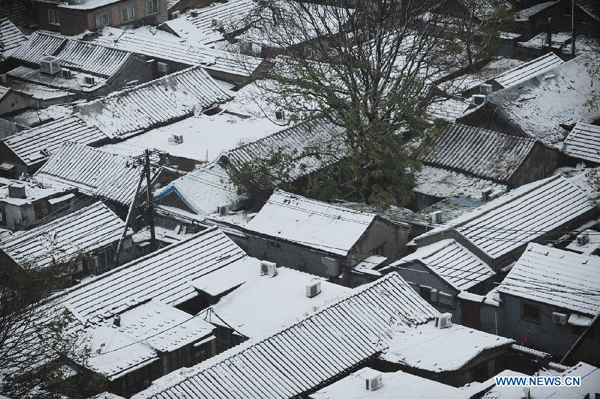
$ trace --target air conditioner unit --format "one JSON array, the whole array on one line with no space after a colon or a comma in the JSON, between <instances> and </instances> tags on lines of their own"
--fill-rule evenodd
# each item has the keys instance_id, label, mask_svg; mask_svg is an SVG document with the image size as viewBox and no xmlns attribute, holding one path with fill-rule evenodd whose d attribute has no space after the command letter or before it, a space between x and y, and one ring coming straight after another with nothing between
<instances>
[{"instance_id":1,"label":"air conditioner unit","mask_svg":"<svg viewBox=\"0 0 600 399\"><path fill-rule=\"evenodd\" d=\"M587 244L589 241L589 235L586 231L585 233L583 233L578 236L577 235L576 241L577 245L581 246Z\"/></svg>"},{"instance_id":2,"label":"air conditioner unit","mask_svg":"<svg viewBox=\"0 0 600 399\"><path fill-rule=\"evenodd\" d=\"M438 290L436 289L432 289L430 292L430 301L433 302L438 302Z\"/></svg>"},{"instance_id":3,"label":"air conditioner unit","mask_svg":"<svg viewBox=\"0 0 600 399\"><path fill-rule=\"evenodd\" d=\"M73 77L72 71L68 69L62 69L61 71L61 75L63 78L70 79Z\"/></svg>"},{"instance_id":4,"label":"air conditioner unit","mask_svg":"<svg viewBox=\"0 0 600 399\"><path fill-rule=\"evenodd\" d=\"M182 144L184 141L183 135L181 135L171 134L171 138L169 138L169 142L175 144Z\"/></svg>"},{"instance_id":5,"label":"air conditioner unit","mask_svg":"<svg viewBox=\"0 0 600 399\"><path fill-rule=\"evenodd\" d=\"M217 29L221 29L223 24L222 25L222 21L220 19L214 18L216 19L212 19L212 27Z\"/></svg>"},{"instance_id":6,"label":"air conditioner unit","mask_svg":"<svg viewBox=\"0 0 600 399\"><path fill-rule=\"evenodd\" d=\"M49 56L45 56L40 59L41 72L46 74L55 75L59 73L60 71L60 61L57 57Z\"/></svg>"},{"instance_id":7,"label":"air conditioner unit","mask_svg":"<svg viewBox=\"0 0 600 399\"><path fill-rule=\"evenodd\" d=\"M157 68L160 73L168 74L169 72L169 66L167 63L161 62L157 62Z\"/></svg>"},{"instance_id":8,"label":"air conditioner unit","mask_svg":"<svg viewBox=\"0 0 600 399\"><path fill-rule=\"evenodd\" d=\"M222 206L218 206L218 214L222 216L230 215L229 214L229 205L220 205Z\"/></svg>"},{"instance_id":9,"label":"air conditioner unit","mask_svg":"<svg viewBox=\"0 0 600 399\"><path fill-rule=\"evenodd\" d=\"M309 298L315 297L317 295L321 292L321 281L316 281L306 285L306 296Z\"/></svg>"},{"instance_id":10,"label":"air conditioner unit","mask_svg":"<svg viewBox=\"0 0 600 399\"><path fill-rule=\"evenodd\" d=\"M171 19L176 19L181 16L181 11L175 11L171 13Z\"/></svg>"},{"instance_id":11,"label":"air conditioner unit","mask_svg":"<svg viewBox=\"0 0 600 399\"><path fill-rule=\"evenodd\" d=\"M440 224L443 222L442 219L442 212L440 211L437 211L429 213L429 223L432 224Z\"/></svg>"},{"instance_id":12,"label":"air conditioner unit","mask_svg":"<svg viewBox=\"0 0 600 399\"><path fill-rule=\"evenodd\" d=\"M94 85L95 83L95 78L92 76L85 76L84 79L85 84L88 85Z\"/></svg>"},{"instance_id":13,"label":"air conditioner unit","mask_svg":"<svg viewBox=\"0 0 600 399\"><path fill-rule=\"evenodd\" d=\"M260 265L261 267L261 275L266 275L270 277L275 277L278 273L277 268L275 263L266 261L261 261Z\"/></svg>"},{"instance_id":14,"label":"air conditioner unit","mask_svg":"<svg viewBox=\"0 0 600 399\"><path fill-rule=\"evenodd\" d=\"M487 202L490 201L493 190L492 188L487 188L481 191L482 197L481 197L483 202Z\"/></svg>"},{"instance_id":15,"label":"air conditioner unit","mask_svg":"<svg viewBox=\"0 0 600 399\"><path fill-rule=\"evenodd\" d=\"M259 57L262 53L262 46L258 44L252 43L251 48L252 55Z\"/></svg>"},{"instance_id":16,"label":"air conditioner unit","mask_svg":"<svg viewBox=\"0 0 600 399\"><path fill-rule=\"evenodd\" d=\"M322 260L322 264L325 266L327 275L333 277L339 277L341 274L341 266L340 261L341 260L328 257L323 257Z\"/></svg>"},{"instance_id":17,"label":"air conditioner unit","mask_svg":"<svg viewBox=\"0 0 600 399\"><path fill-rule=\"evenodd\" d=\"M478 94L472 96L472 101L474 105L481 105L485 103L486 97L485 95Z\"/></svg>"},{"instance_id":18,"label":"air conditioner unit","mask_svg":"<svg viewBox=\"0 0 600 399\"><path fill-rule=\"evenodd\" d=\"M449 313L444 313L437 316L436 315L435 322L435 327L441 329L447 328L451 326L452 325L451 320L452 315Z\"/></svg>"},{"instance_id":19,"label":"air conditioner unit","mask_svg":"<svg viewBox=\"0 0 600 399\"><path fill-rule=\"evenodd\" d=\"M374 391L380 388L383 384L383 377L381 373L370 378L366 378L365 383L366 381L366 389L369 391Z\"/></svg>"},{"instance_id":20,"label":"air conditioner unit","mask_svg":"<svg viewBox=\"0 0 600 399\"><path fill-rule=\"evenodd\" d=\"M275 116L277 120L281 121L285 120L285 111L281 109L279 109L275 112Z\"/></svg>"},{"instance_id":21,"label":"air conditioner unit","mask_svg":"<svg viewBox=\"0 0 600 399\"><path fill-rule=\"evenodd\" d=\"M491 94L493 89L491 84L481 84L480 87L480 94L483 95L487 95Z\"/></svg>"},{"instance_id":22,"label":"air conditioner unit","mask_svg":"<svg viewBox=\"0 0 600 399\"><path fill-rule=\"evenodd\" d=\"M438 302L440 305L444 305L450 307L454 306L453 305L453 297L451 294L445 293L440 291L438 294Z\"/></svg>"},{"instance_id":23,"label":"air conditioner unit","mask_svg":"<svg viewBox=\"0 0 600 399\"><path fill-rule=\"evenodd\" d=\"M567 314L557 312L553 312L552 315L552 319L553 323L562 325L566 325L567 324L568 316Z\"/></svg>"}]
</instances>

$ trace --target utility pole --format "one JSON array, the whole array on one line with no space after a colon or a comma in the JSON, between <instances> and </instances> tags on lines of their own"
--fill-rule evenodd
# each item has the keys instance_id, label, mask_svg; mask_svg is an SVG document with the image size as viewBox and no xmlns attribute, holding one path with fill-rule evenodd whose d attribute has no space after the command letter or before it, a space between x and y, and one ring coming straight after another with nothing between
<instances>
[{"instance_id":1,"label":"utility pole","mask_svg":"<svg viewBox=\"0 0 600 399\"><path fill-rule=\"evenodd\" d=\"M154 205L152 199L151 175L150 158L150 150L146 149L144 153L145 160L144 167L144 172L146 176L147 190L147 204L148 220L150 227L151 237L150 252L154 252L157 248L156 247L155 224L154 223Z\"/></svg>"},{"instance_id":2,"label":"utility pole","mask_svg":"<svg viewBox=\"0 0 600 399\"><path fill-rule=\"evenodd\" d=\"M576 38L575 31L575 16L576 4L576 0L572 0L572 11L571 9L572 19L572 57L574 58L576 54L575 42Z\"/></svg>"},{"instance_id":3,"label":"utility pole","mask_svg":"<svg viewBox=\"0 0 600 399\"><path fill-rule=\"evenodd\" d=\"M134 213L135 207L141 186L144 179L144 173L140 173L140 177L135 191L130 205L128 213L126 218L125 225L123 232L119 240L113 261L113 268L117 267L120 253L122 246L123 241L127 233L131 218L132 214Z\"/></svg>"}]
</instances>

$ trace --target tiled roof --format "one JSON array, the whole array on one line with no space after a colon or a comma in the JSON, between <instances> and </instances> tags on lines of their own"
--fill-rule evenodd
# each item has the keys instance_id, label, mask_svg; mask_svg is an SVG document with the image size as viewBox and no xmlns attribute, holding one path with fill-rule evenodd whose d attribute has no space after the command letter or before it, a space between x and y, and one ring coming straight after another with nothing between
<instances>
[{"instance_id":1,"label":"tiled roof","mask_svg":"<svg viewBox=\"0 0 600 399\"><path fill-rule=\"evenodd\" d=\"M504 88L510 87L521 83L537 75L560 65L564 63L564 61L552 52L527 62L516 67L497 76L493 80Z\"/></svg>"},{"instance_id":2,"label":"tiled roof","mask_svg":"<svg viewBox=\"0 0 600 399\"><path fill-rule=\"evenodd\" d=\"M70 39L57 35L38 32L34 32L29 39L27 43L14 53L12 57L20 61L39 66L40 58L45 55L52 55L60 59L61 66L70 69L77 70L98 76L108 78L118 72L125 63L132 55L132 53L91 43Z\"/></svg>"},{"instance_id":3,"label":"tiled roof","mask_svg":"<svg viewBox=\"0 0 600 399\"><path fill-rule=\"evenodd\" d=\"M119 267L65 291L54 299L65 304L79 320L102 320L151 299L156 300L168 305L175 306L197 296L197 292L190 283L192 280L239 261L243 261L247 256L237 245L216 228L212 228Z\"/></svg>"},{"instance_id":4,"label":"tiled roof","mask_svg":"<svg viewBox=\"0 0 600 399\"><path fill-rule=\"evenodd\" d=\"M598 298L600 294L600 257L582 255L532 243L523 254L500 285L498 290L502 294L508 294L582 313L594 317L600 310L600 302Z\"/></svg>"},{"instance_id":5,"label":"tiled roof","mask_svg":"<svg viewBox=\"0 0 600 399\"><path fill-rule=\"evenodd\" d=\"M94 43L143 55L179 63L190 66L201 66L209 72L213 71L248 77L261 63L262 59L227 52L189 43L183 43L176 37L160 31L155 34L146 34L114 28L105 27L100 35L93 39Z\"/></svg>"},{"instance_id":6,"label":"tiled roof","mask_svg":"<svg viewBox=\"0 0 600 399\"><path fill-rule=\"evenodd\" d=\"M0 18L0 47L1 49L0 56L8 57L20 46L24 43L27 39L17 27L9 20Z\"/></svg>"},{"instance_id":7,"label":"tiled roof","mask_svg":"<svg viewBox=\"0 0 600 399\"><path fill-rule=\"evenodd\" d=\"M312 146L331 147L336 156L342 157L344 152L340 140L342 128L330 123L323 123L319 121L312 121L299 124L266 137L241 146L230 151L221 157L221 163L232 167L237 170L244 168L246 163L268 158L274 153L279 151L293 155L299 155ZM303 160L305 168L298 167L290 172L290 179L294 180L307 175L326 166L335 160L329 159L315 159L311 157Z\"/></svg>"},{"instance_id":8,"label":"tiled roof","mask_svg":"<svg viewBox=\"0 0 600 399\"><path fill-rule=\"evenodd\" d=\"M375 214L360 212L293 194L280 190L276 190L255 217L245 226L246 230L311 247L326 252L342 255L346 255L366 232L376 218Z\"/></svg>"},{"instance_id":9,"label":"tiled roof","mask_svg":"<svg viewBox=\"0 0 600 399\"><path fill-rule=\"evenodd\" d=\"M435 273L459 291L466 290L491 277L495 274L493 270L480 259L460 244L454 240L450 239L437 242L418 249L415 253L409 255L391 264L391 267L396 266L401 267L408 262L416 259L422 262Z\"/></svg>"},{"instance_id":10,"label":"tiled roof","mask_svg":"<svg viewBox=\"0 0 600 399\"><path fill-rule=\"evenodd\" d=\"M600 6L596 0L576 0L576 5L580 8L585 12L591 17L597 21L600 22Z\"/></svg>"},{"instance_id":11,"label":"tiled roof","mask_svg":"<svg viewBox=\"0 0 600 399\"><path fill-rule=\"evenodd\" d=\"M1 8L0 6L0 19L8 19L17 26L22 27L27 27L38 23L37 22L34 7L26 7L27 2L15 1L7 1L3 3Z\"/></svg>"},{"instance_id":12,"label":"tiled roof","mask_svg":"<svg viewBox=\"0 0 600 399\"><path fill-rule=\"evenodd\" d=\"M70 116L19 133L10 137L3 139L4 144L9 148L27 165L32 165L47 159L49 154L51 154L60 148L65 142L77 142L83 144L94 144L109 138L97 128L88 126L78 116Z\"/></svg>"},{"instance_id":13,"label":"tiled roof","mask_svg":"<svg viewBox=\"0 0 600 399\"><path fill-rule=\"evenodd\" d=\"M443 129L441 135L435 139L432 143L427 145L428 150L421 160L427 164L469 174L503 183L508 182L513 175L531 152L535 144L535 140L512 136L485 129L459 124L450 124Z\"/></svg>"},{"instance_id":14,"label":"tiled roof","mask_svg":"<svg viewBox=\"0 0 600 399\"><path fill-rule=\"evenodd\" d=\"M354 290L346 297L282 330L268 336L247 341L194 367L173 373L163 378L148 389L134 396L134 398L232 398L286 398L300 396L377 355L386 347L386 342L395 329L410 328L427 322L436 316L437 312L423 299L395 272L377 281Z\"/></svg>"},{"instance_id":15,"label":"tiled roof","mask_svg":"<svg viewBox=\"0 0 600 399\"><path fill-rule=\"evenodd\" d=\"M557 175L522 186L492 201L477 209L449 222L447 227L437 228L415 239L417 243L424 238L443 232L450 228L454 229L485 253L493 259L497 259L534 241L570 222L582 215L593 210L592 204L583 190L562 176Z\"/></svg>"},{"instance_id":16,"label":"tiled roof","mask_svg":"<svg viewBox=\"0 0 600 399\"><path fill-rule=\"evenodd\" d=\"M553 0L555 1L550 1L537 4L533 6L520 11L516 15L516 20L520 22L524 22L529 21L530 18L535 15L556 4L560 2L560 0Z\"/></svg>"},{"instance_id":17,"label":"tiled roof","mask_svg":"<svg viewBox=\"0 0 600 399\"><path fill-rule=\"evenodd\" d=\"M78 188L79 191L91 196L95 196L125 205L129 204L139 181L141 165L134 167L133 158L120 156L80 144L70 142L65 144L51 156L47 162L36 172L35 176L37 180L54 185L61 185Z\"/></svg>"},{"instance_id":18,"label":"tiled roof","mask_svg":"<svg viewBox=\"0 0 600 399\"><path fill-rule=\"evenodd\" d=\"M569 156L597 163L600 163L600 126L592 125L580 122L575 125L575 126L569 135L565 140L563 151Z\"/></svg>"},{"instance_id":19,"label":"tiled roof","mask_svg":"<svg viewBox=\"0 0 600 399\"><path fill-rule=\"evenodd\" d=\"M90 126L96 126L107 135L124 138L137 133L178 120L217 105L230 99L209 75L199 67L193 67L135 87L131 89L113 93L105 97L79 106L77 110L82 119Z\"/></svg>"},{"instance_id":20,"label":"tiled roof","mask_svg":"<svg viewBox=\"0 0 600 399\"><path fill-rule=\"evenodd\" d=\"M99 249L118 241L123 232L124 222L105 205L100 202L87 207L68 215L29 230L20 231L1 240L0 245L1 250L19 264L23 265L30 262L37 267L44 267L52 265L54 261L61 263L67 262L82 253L88 253L94 250Z\"/></svg>"}]
</instances>

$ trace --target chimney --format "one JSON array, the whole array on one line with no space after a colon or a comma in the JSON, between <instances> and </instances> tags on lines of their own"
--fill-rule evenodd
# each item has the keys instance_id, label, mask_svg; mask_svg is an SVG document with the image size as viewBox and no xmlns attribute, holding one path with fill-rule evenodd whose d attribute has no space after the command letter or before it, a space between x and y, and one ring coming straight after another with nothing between
<instances>
[{"instance_id":1,"label":"chimney","mask_svg":"<svg viewBox=\"0 0 600 399\"><path fill-rule=\"evenodd\" d=\"M18 198L22 199L26 198L26 189L25 185L18 183L17 184L13 184L9 186L9 197L12 198Z\"/></svg>"},{"instance_id":2,"label":"chimney","mask_svg":"<svg viewBox=\"0 0 600 399\"><path fill-rule=\"evenodd\" d=\"M121 319L120 315L116 315L114 318L113 322L116 327L120 327L121 325Z\"/></svg>"}]
</instances>

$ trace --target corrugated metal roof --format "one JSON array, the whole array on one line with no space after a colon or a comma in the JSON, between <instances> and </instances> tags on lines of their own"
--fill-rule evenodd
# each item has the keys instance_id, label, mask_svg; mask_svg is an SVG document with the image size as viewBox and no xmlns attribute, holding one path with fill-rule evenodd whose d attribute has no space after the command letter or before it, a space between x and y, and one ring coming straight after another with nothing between
<instances>
[{"instance_id":1,"label":"corrugated metal roof","mask_svg":"<svg viewBox=\"0 0 600 399\"><path fill-rule=\"evenodd\" d=\"M100 202L30 230L20 231L1 240L0 245L1 250L20 265L31 264L36 267L46 267L51 265L55 262L59 264L67 262L82 254L88 254L92 251L99 249L118 241L122 234L125 226L124 222L105 205Z\"/></svg>"},{"instance_id":2,"label":"corrugated metal roof","mask_svg":"<svg viewBox=\"0 0 600 399\"><path fill-rule=\"evenodd\" d=\"M600 302L598 298L600 294L600 257L582 255L537 244L531 243L500 285L498 289L501 294L508 294L582 313L594 317L600 310Z\"/></svg>"},{"instance_id":3,"label":"corrugated metal roof","mask_svg":"<svg viewBox=\"0 0 600 399\"><path fill-rule=\"evenodd\" d=\"M137 394L134 398L238 398L289 398L301 395L353 368L384 350L395 328L408 328L425 323L439 314L423 299L395 272L377 281L354 290L350 295L280 331L262 338L247 341L194 367L173 373L163 378L150 388Z\"/></svg>"},{"instance_id":4,"label":"corrugated metal roof","mask_svg":"<svg viewBox=\"0 0 600 399\"><path fill-rule=\"evenodd\" d=\"M154 299L168 305L175 306L198 295L190 281L246 258L247 256L239 247L219 230L212 228L159 250L151 254L121 266L66 291L56 299L64 304L81 320L101 319L118 313L150 299Z\"/></svg>"},{"instance_id":5,"label":"corrugated metal roof","mask_svg":"<svg viewBox=\"0 0 600 399\"><path fill-rule=\"evenodd\" d=\"M408 262L417 259L422 262L435 273L459 291L466 290L493 276L495 272L479 258L453 239L449 239L419 248L416 252L405 257L389 265L401 267Z\"/></svg>"},{"instance_id":6,"label":"corrugated metal roof","mask_svg":"<svg viewBox=\"0 0 600 399\"><path fill-rule=\"evenodd\" d=\"M7 57L11 55L17 48L27 41L27 39L22 33L10 20L6 19L0 19L0 46L2 49L1 56Z\"/></svg>"},{"instance_id":7,"label":"corrugated metal roof","mask_svg":"<svg viewBox=\"0 0 600 399\"><path fill-rule=\"evenodd\" d=\"M600 163L600 126L597 126L579 122L573 129L569 135L565 140L564 147L564 152L569 156L597 163Z\"/></svg>"},{"instance_id":8,"label":"corrugated metal roof","mask_svg":"<svg viewBox=\"0 0 600 399\"><path fill-rule=\"evenodd\" d=\"M109 136L123 138L194 114L231 99L216 83L208 74L199 67L193 67L135 87L131 89L113 93L100 99L78 106L77 110L82 119L90 126L96 126Z\"/></svg>"},{"instance_id":9,"label":"corrugated metal roof","mask_svg":"<svg viewBox=\"0 0 600 399\"><path fill-rule=\"evenodd\" d=\"M527 62L516 67L497 76L493 80L504 88L510 87L521 83L537 75L560 65L564 63L564 61L552 52Z\"/></svg>"},{"instance_id":10,"label":"corrugated metal roof","mask_svg":"<svg viewBox=\"0 0 600 399\"><path fill-rule=\"evenodd\" d=\"M48 158L48 155L56 151L66 142L77 142L83 144L93 144L109 138L97 128L88 126L78 116L70 116L22 132L4 139L3 140L6 146L10 149L27 165L33 165Z\"/></svg>"},{"instance_id":11,"label":"corrugated metal roof","mask_svg":"<svg viewBox=\"0 0 600 399\"><path fill-rule=\"evenodd\" d=\"M61 66L66 68L80 71L102 77L108 78L117 73L124 64L132 55L132 53L91 43L66 38L59 35L38 32L34 32L26 43L17 51L13 54L13 58L25 63L39 65L40 58L45 55L52 55L59 58Z\"/></svg>"},{"instance_id":12,"label":"corrugated metal roof","mask_svg":"<svg viewBox=\"0 0 600 399\"><path fill-rule=\"evenodd\" d=\"M435 139L432 143L427 145L428 152L422 157L422 161L427 164L469 174L503 183L508 182L534 148L535 140L508 135L485 129L459 124L450 124L443 129L441 135Z\"/></svg>"},{"instance_id":13,"label":"corrugated metal roof","mask_svg":"<svg viewBox=\"0 0 600 399\"><path fill-rule=\"evenodd\" d=\"M95 196L125 205L129 204L139 181L141 165L135 165L133 158L106 152L80 144L70 142L63 144L35 174L37 180L51 184L59 184L78 188L79 191L91 196Z\"/></svg>"}]
</instances>

